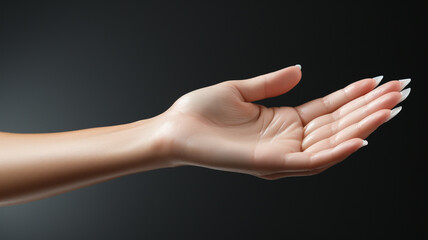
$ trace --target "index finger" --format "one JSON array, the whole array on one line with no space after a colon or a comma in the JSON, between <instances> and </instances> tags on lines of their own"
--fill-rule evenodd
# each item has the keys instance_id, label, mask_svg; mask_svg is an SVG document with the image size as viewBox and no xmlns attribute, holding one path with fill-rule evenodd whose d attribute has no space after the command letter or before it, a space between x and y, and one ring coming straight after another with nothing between
<instances>
[{"instance_id":1,"label":"index finger","mask_svg":"<svg viewBox=\"0 0 428 240\"><path fill-rule=\"evenodd\" d=\"M382 80L383 76L379 76L374 78L369 78L360 80L349 85L344 88L334 92L324 97L313 100L303 104L295 108L299 114L305 126L308 123L312 120L319 116L330 113L345 104L352 100L361 96L369 92L375 88L379 83Z\"/></svg>"}]
</instances>

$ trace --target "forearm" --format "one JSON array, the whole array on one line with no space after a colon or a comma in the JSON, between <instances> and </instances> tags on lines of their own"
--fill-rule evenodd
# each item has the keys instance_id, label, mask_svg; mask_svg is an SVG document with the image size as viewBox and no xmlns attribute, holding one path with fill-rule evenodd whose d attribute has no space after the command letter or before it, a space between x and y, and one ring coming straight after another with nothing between
<instances>
[{"instance_id":1,"label":"forearm","mask_svg":"<svg viewBox=\"0 0 428 240\"><path fill-rule=\"evenodd\" d=\"M134 173L168 166L161 140L156 133L157 125L155 119L150 119L121 125L55 133L30 134L0 133L0 205L11 205L43 198L97 183L121 176Z\"/></svg>"}]
</instances>

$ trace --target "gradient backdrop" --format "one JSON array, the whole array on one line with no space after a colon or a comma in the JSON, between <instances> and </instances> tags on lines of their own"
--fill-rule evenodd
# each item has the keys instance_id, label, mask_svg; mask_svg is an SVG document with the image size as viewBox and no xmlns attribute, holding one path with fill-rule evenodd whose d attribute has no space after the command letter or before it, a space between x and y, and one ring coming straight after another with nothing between
<instances>
[{"instance_id":1,"label":"gradient backdrop","mask_svg":"<svg viewBox=\"0 0 428 240\"><path fill-rule=\"evenodd\" d=\"M0 1L0 131L31 133L63 131L126 123L154 116L164 111L179 97L189 91L226 80L247 78L299 63L303 66L303 78L300 84L288 94L261 102L269 106L296 105L334 91L362 78L385 75L384 81L412 77L412 94L403 104L403 110L393 121L382 126L368 138L369 145L342 163L317 176L268 181L245 175L192 167L156 170L125 177L39 201L13 206L0 208L0 239L302 239L338 238L345 239L387 238L396 237L414 239L427 237L427 171L426 128L427 102L425 96L427 76L427 17L421 1L394 3L343 1L334 3L295 0L274 2L226 1L114 1L91 2L63 1L42 2Z\"/></svg>"}]
</instances>

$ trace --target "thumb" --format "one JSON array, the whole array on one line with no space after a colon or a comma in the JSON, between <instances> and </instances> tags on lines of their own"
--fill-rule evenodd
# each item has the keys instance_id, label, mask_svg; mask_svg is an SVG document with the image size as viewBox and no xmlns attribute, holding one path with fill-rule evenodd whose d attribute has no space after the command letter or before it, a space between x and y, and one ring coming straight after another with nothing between
<instances>
[{"instance_id":1,"label":"thumb","mask_svg":"<svg viewBox=\"0 0 428 240\"><path fill-rule=\"evenodd\" d=\"M248 79L242 80L234 80L230 82L238 89L245 101L250 102L260 100L267 98L278 96L287 92L293 88L300 81L301 77L301 69L300 65L295 65L272 72Z\"/></svg>"}]
</instances>

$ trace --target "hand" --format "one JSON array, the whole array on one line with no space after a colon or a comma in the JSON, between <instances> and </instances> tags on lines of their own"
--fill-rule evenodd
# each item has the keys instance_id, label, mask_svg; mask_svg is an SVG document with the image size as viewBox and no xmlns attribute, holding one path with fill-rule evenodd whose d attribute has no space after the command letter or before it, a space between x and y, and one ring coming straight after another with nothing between
<instances>
[{"instance_id":1,"label":"hand","mask_svg":"<svg viewBox=\"0 0 428 240\"><path fill-rule=\"evenodd\" d=\"M319 173L341 161L364 145L364 139L378 127L396 115L400 109L389 110L408 96L410 89L401 91L411 80L391 81L375 89L379 79L363 79L327 96L296 107L267 108L251 102L283 94L293 88L301 78L300 67L293 66L268 74L245 80L231 80L191 92L181 97L165 112L155 117L126 124L62 132L33 134L0 132L0 206L9 205L31 201L134 173L172 166L191 165L244 173L267 179L276 179L289 176L299 176Z\"/></svg>"},{"instance_id":2,"label":"hand","mask_svg":"<svg viewBox=\"0 0 428 240\"><path fill-rule=\"evenodd\" d=\"M301 79L301 69L297 66L293 66L249 79L227 81L191 92L181 97L165 112L159 116L162 121L160 133L166 140L173 158L172 162L174 166L191 165L244 173L267 179L276 179L291 176L299 176L317 174L338 163L366 144L365 139L382 124L397 114L400 109L389 110L407 97L410 89L399 93L410 80L391 81L375 89L381 79L366 78L328 95L296 107L280 107L268 108L251 102L277 96L285 93L292 89Z\"/></svg>"}]
</instances>

